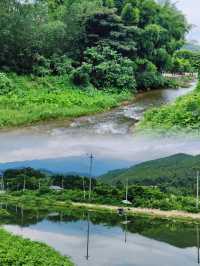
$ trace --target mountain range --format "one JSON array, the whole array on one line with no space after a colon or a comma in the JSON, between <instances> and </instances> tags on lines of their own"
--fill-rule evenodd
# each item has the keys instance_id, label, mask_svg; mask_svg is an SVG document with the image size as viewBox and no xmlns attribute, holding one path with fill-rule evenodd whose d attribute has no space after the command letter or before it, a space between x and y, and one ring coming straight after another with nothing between
<instances>
[{"instance_id":1,"label":"mountain range","mask_svg":"<svg viewBox=\"0 0 200 266\"><path fill-rule=\"evenodd\" d=\"M42 159L38 160L20 161L4 163L0 163L0 171L3 171L7 169L11 169L29 167L46 172L65 174L85 175L86 176L88 175L89 167L89 159L85 156L75 157L64 157L60 158ZM104 174L109 171L118 168L130 167L134 163L129 161L106 158L95 158L94 161L93 173L94 177Z\"/></svg>"}]
</instances>

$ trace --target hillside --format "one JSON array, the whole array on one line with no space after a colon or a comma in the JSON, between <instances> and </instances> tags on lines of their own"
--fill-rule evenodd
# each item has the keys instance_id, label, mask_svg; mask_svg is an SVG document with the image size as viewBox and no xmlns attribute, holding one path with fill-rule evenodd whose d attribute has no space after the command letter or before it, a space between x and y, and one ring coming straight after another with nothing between
<instances>
[{"instance_id":1,"label":"hillside","mask_svg":"<svg viewBox=\"0 0 200 266\"><path fill-rule=\"evenodd\" d=\"M142 163L132 167L125 169L108 172L107 174L100 177L101 181L108 183L116 184L118 181L123 182L128 178L130 184L149 185L158 186L165 190L169 191L180 190L184 192L194 192L195 182L196 168L200 167L200 155L196 156L189 155L185 154L176 154L168 157L150 161Z\"/></svg>"},{"instance_id":2,"label":"hillside","mask_svg":"<svg viewBox=\"0 0 200 266\"><path fill-rule=\"evenodd\" d=\"M190 51L199 52L200 50L200 44L198 42L192 41L187 43L183 46L183 49L190 50Z\"/></svg>"}]
</instances>

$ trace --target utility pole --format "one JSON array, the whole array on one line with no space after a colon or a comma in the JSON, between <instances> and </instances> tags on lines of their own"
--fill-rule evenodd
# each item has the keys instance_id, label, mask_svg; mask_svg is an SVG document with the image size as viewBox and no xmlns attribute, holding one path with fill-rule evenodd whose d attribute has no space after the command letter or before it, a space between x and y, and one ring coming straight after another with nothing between
<instances>
[{"instance_id":1,"label":"utility pole","mask_svg":"<svg viewBox=\"0 0 200 266\"><path fill-rule=\"evenodd\" d=\"M84 175L82 179L83 183L83 193L84 201L86 197L85 184L85 178Z\"/></svg>"},{"instance_id":2,"label":"utility pole","mask_svg":"<svg viewBox=\"0 0 200 266\"><path fill-rule=\"evenodd\" d=\"M196 208L199 209L199 171L197 171L196 182Z\"/></svg>"},{"instance_id":3,"label":"utility pole","mask_svg":"<svg viewBox=\"0 0 200 266\"><path fill-rule=\"evenodd\" d=\"M25 191L26 187L26 178L24 174L23 187L23 191Z\"/></svg>"},{"instance_id":4,"label":"utility pole","mask_svg":"<svg viewBox=\"0 0 200 266\"><path fill-rule=\"evenodd\" d=\"M128 180L127 178L126 187L126 201L128 201Z\"/></svg>"},{"instance_id":5,"label":"utility pole","mask_svg":"<svg viewBox=\"0 0 200 266\"><path fill-rule=\"evenodd\" d=\"M1 180L1 190L4 191L4 178L2 173Z\"/></svg>"},{"instance_id":6,"label":"utility pole","mask_svg":"<svg viewBox=\"0 0 200 266\"><path fill-rule=\"evenodd\" d=\"M89 201L91 199L91 195L92 185L92 177L93 163L94 157L92 153L91 153L89 157L90 162L89 173Z\"/></svg>"},{"instance_id":7,"label":"utility pole","mask_svg":"<svg viewBox=\"0 0 200 266\"><path fill-rule=\"evenodd\" d=\"M64 179L62 175L61 186L63 190L64 188Z\"/></svg>"}]
</instances>

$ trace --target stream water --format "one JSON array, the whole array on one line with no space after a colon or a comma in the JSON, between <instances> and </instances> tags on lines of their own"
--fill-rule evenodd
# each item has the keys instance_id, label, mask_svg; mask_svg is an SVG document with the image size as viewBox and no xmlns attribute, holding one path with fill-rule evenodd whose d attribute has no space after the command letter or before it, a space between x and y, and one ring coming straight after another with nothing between
<instances>
[{"instance_id":1,"label":"stream water","mask_svg":"<svg viewBox=\"0 0 200 266\"><path fill-rule=\"evenodd\" d=\"M35 213L29 210L23 210L18 207L12 207L12 217L5 221L4 228L13 233L30 239L44 242L54 248L62 254L70 256L77 266L173 266L194 266L199 264L199 226L194 224L180 222L173 220L170 221L152 218L118 216L117 214L107 214L91 212L66 210L65 212L47 212L43 211Z\"/></svg>"},{"instance_id":2,"label":"stream water","mask_svg":"<svg viewBox=\"0 0 200 266\"><path fill-rule=\"evenodd\" d=\"M169 155L180 152L186 152L194 154L199 152L200 145L198 140L172 139L151 139L141 136L134 135L134 125L141 117L146 110L154 106L159 106L174 101L177 97L188 93L195 88L196 83L194 81L189 88L185 88L158 90L142 93L138 95L130 105L120 107L105 113L80 118L76 119L70 124L66 121L44 123L40 125L36 125L7 131L0 131L0 170L8 168L28 166L45 169L52 171L86 173L88 170L88 160L86 154L93 152L95 156L95 169L94 175L99 175L113 169L127 167L139 162Z\"/></svg>"}]
</instances>

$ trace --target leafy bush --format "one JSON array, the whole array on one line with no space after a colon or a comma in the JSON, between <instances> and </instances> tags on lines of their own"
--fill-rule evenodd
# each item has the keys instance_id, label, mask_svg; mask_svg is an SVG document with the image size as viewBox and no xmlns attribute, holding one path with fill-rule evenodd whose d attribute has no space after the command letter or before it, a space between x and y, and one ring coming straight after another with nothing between
<instances>
[{"instance_id":1,"label":"leafy bush","mask_svg":"<svg viewBox=\"0 0 200 266\"><path fill-rule=\"evenodd\" d=\"M121 55L107 46L98 46L96 47L88 48L84 54L84 62L81 67L78 68L73 72L72 77L73 82L77 85L87 85L89 82L99 89L106 88L115 88L120 91L127 89L132 91L136 91L136 83L134 75L135 66L133 62L130 60L121 56Z\"/></svg>"},{"instance_id":2,"label":"leafy bush","mask_svg":"<svg viewBox=\"0 0 200 266\"><path fill-rule=\"evenodd\" d=\"M14 87L12 82L7 76L5 73L0 73L0 95L4 95L9 93Z\"/></svg>"},{"instance_id":3,"label":"leafy bush","mask_svg":"<svg viewBox=\"0 0 200 266\"><path fill-rule=\"evenodd\" d=\"M76 69L73 70L71 75L70 78L73 83L77 86L81 86L85 87L89 85L90 83L90 78L91 70L92 66L88 64L84 63L84 64Z\"/></svg>"},{"instance_id":4,"label":"leafy bush","mask_svg":"<svg viewBox=\"0 0 200 266\"><path fill-rule=\"evenodd\" d=\"M156 67L153 63L148 60L144 59L137 59L136 62L136 79L138 88L143 90L159 88L165 87L167 84L167 80L158 72Z\"/></svg>"},{"instance_id":5,"label":"leafy bush","mask_svg":"<svg viewBox=\"0 0 200 266\"><path fill-rule=\"evenodd\" d=\"M65 55L61 56L54 54L51 59L51 63L50 61L51 66L51 70L52 74L57 75L59 75L70 74L73 69L72 64L72 60L70 59Z\"/></svg>"}]
</instances>

